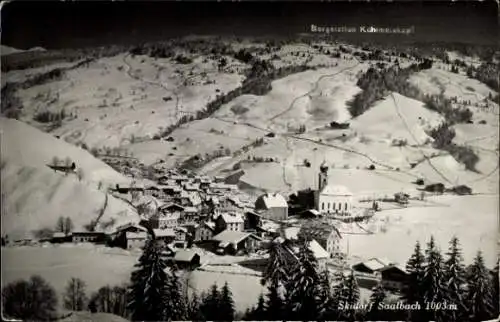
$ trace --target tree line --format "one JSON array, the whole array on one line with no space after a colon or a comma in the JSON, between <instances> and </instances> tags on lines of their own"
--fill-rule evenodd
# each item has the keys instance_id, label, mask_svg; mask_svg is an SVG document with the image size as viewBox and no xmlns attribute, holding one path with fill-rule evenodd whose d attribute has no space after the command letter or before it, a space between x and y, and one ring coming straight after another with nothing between
<instances>
[{"instance_id":1,"label":"tree line","mask_svg":"<svg viewBox=\"0 0 500 322\"><path fill-rule=\"evenodd\" d=\"M424 249L417 242L413 253L406 264L408 276L400 298L392 297L381 282L374 288L369 300L361 309L354 306L360 303L360 290L354 273L341 272L332 274L325 268L321 268L309 246L309 239L305 236L296 257L286 250L286 245L272 242L269 248L269 259L261 281L267 288L266 293L260 295L255 306L245 312L243 316L237 316L231 291L227 283L221 288L214 284L208 291L199 295L195 291L188 295L189 284L182 280L179 271L164 255L164 244L149 238L127 285L103 287L89 297L85 294L86 285L81 279L73 278L69 281L63 295L63 307L69 310L113 313L135 321L191 320L196 321L214 320L219 321L230 321L235 319L254 320L337 320L353 321L376 320L429 321L483 321L497 317L499 310L498 263L493 270L487 269L480 251L468 267L464 264L458 238L452 238L447 253L443 256L432 236ZM21 280L9 284L1 290L5 317L31 320L47 320L56 317L58 299L53 288L39 276L33 276L27 281ZM398 304L413 305L413 310L394 310L389 306ZM426 303L447 303L446 309L429 309Z\"/></svg>"}]
</instances>

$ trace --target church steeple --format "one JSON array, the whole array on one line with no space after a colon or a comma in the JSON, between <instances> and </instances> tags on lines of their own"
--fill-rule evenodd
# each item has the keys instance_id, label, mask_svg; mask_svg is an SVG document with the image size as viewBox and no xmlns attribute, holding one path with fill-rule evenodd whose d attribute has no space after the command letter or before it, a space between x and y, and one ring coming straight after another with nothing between
<instances>
[{"instance_id":1,"label":"church steeple","mask_svg":"<svg viewBox=\"0 0 500 322\"><path fill-rule=\"evenodd\" d=\"M324 187L326 187L328 184L328 171L329 167L327 165L325 161L320 165L319 180L319 182L318 191L322 191Z\"/></svg>"}]
</instances>

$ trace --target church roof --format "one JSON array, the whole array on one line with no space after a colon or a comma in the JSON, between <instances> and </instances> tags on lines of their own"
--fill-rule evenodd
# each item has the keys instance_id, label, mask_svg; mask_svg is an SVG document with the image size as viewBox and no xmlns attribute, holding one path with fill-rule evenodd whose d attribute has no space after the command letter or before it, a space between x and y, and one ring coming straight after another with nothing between
<instances>
[{"instance_id":1,"label":"church roof","mask_svg":"<svg viewBox=\"0 0 500 322\"><path fill-rule=\"evenodd\" d=\"M320 193L321 194L326 195L345 196L351 196L353 195L345 186L337 185L330 184L330 185L325 186Z\"/></svg>"}]
</instances>

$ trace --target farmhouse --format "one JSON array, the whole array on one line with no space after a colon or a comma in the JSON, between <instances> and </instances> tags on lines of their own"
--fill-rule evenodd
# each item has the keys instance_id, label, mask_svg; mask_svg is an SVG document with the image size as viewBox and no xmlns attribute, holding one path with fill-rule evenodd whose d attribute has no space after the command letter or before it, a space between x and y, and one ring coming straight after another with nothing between
<instances>
[{"instance_id":1,"label":"farmhouse","mask_svg":"<svg viewBox=\"0 0 500 322\"><path fill-rule=\"evenodd\" d=\"M129 241L127 237L127 233L147 233L147 229L146 228L134 223L127 223L127 224L117 227L115 231L111 236L113 240L113 244L119 247L123 248L128 249ZM128 236L132 239L134 239L132 234Z\"/></svg>"},{"instance_id":2,"label":"farmhouse","mask_svg":"<svg viewBox=\"0 0 500 322\"><path fill-rule=\"evenodd\" d=\"M318 191L316 191L315 202L315 207L319 212L323 214L347 217L351 216L352 211L353 195L347 188L343 186L333 185L328 183L328 168L324 162L320 167Z\"/></svg>"},{"instance_id":3,"label":"farmhouse","mask_svg":"<svg viewBox=\"0 0 500 322\"><path fill-rule=\"evenodd\" d=\"M161 240L168 244L172 242L176 239L176 235L174 229L172 228L167 228L165 229L153 229L153 233L156 240Z\"/></svg>"},{"instance_id":4,"label":"farmhouse","mask_svg":"<svg viewBox=\"0 0 500 322\"><path fill-rule=\"evenodd\" d=\"M126 240L125 248L128 249L138 249L143 248L148 237L146 232L141 231L139 232L126 232L125 235L125 242Z\"/></svg>"},{"instance_id":5,"label":"farmhouse","mask_svg":"<svg viewBox=\"0 0 500 322\"><path fill-rule=\"evenodd\" d=\"M239 231L235 231L225 230L212 238L215 243L217 253L224 254L229 254L233 255L246 253L250 253L254 252L257 248L262 239L253 234Z\"/></svg>"},{"instance_id":6,"label":"farmhouse","mask_svg":"<svg viewBox=\"0 0 500 322\"><path fill-rule=\"evenodd\" d=\"M81 242L89 242L94 243L103 242L105 238L105 233L103 232L74 232L71 234L71 238L72 242L76 243Z\"/></svg>"},{"instance_id":7,"label":"farmhouse","mask_svg":"<svg viewBox=\"0 0 500 322\"><path fill-rule=\"evenodd\" d=\"M216 224L216 232L220 232L226 230L234 231L238 231L242 232L244 229L244 221L242 217L238 214L232 213L221 213L217 218L215 222Z\"/></svg>"},{"instance_id":8,"label":"farmhouse","mask_svg":"<svg viewBox=\"0 0 500 322\"><path fill-rule=\"evenodd\" d=\"M179 212L176 212L172 213L157 213L152 216L150 220L151 229L152 228L160 228L160 229L177 227L180 218L180 214Z\"/></svg>"},{"instance_id":9,"label":"farmhouse","mask_svg":"<svg viewBox=\"0 0 500 322\"><path fill-rule=\"evenodd\" d=\"M376 258L369 259L370 260L356 264L352 266L357 278L361 283L365 283L371 280L373 285L379 282L387 289L395 291L401 291L403 288L408 275L408 274L404 268L397 264L389 262L388 260Z\"/></svg>"},{"instance_id":10,"label":"farmhouse","mask_svg":"<svg viewBox=\"0 0 500 322\"><path fill-rule=\"evenodd\" d=\"M175 254L171 260L179 269L188 269L193 270L200 266L201 257L197 252L190 250L179 250L175 252Z\"/></svg>"},{"instance_id":11,"label":"farmhouse","mask_svg":"<svg viewBox=\"0 0 500 322\"><path fill-rule=\"evenodd\" d=\"M259 212L264 218L274 220L288 220L288 204L284 197L277 193L268 193L258 197L255 203L255 210Z\"/></svg>"},{"instance_id":12,"label":"farmhouse","mask_svg":"<svg viewBox=\"0 0 500 322\"><path fill-rule=\"evenodd\" d=\"M215 233L215 223L210 221L208 221L199 225L198 229L199 239L199 241L203 241L211 240L213 237ZM198 240L194 240L197 241L198 241Z\"/></svg>"},{"instance_id":13,"label":"farmhouse","mask_svg":"<svg viewBox=\"0 0 500 322\"><path fill-rule=\"evenodd\" d=\"M338 229L328 224L315 221L310 221L302 226L299 234L303 236L308 236L316 241L328 252L330 257L334 257L340 254L340 243L341 235Z\"/></svg>"}]
</instances>

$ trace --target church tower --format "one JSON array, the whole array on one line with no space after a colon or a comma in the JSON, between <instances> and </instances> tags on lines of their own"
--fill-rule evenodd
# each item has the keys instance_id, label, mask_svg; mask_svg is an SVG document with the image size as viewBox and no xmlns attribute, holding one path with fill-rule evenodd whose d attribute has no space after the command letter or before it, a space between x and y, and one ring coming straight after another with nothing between
<instances>
[{"instance_id":1,"label":"church tower","mask_svg":"<svg viewBox=\"0 0 500 322\"><path fill-rule=\"evenodd\" d=\"M328 184L328 167L326 164L326 162L323 162L320 166L319 178L318 182L319 182L318 188L318 192L321 192L325 186L326 187Z\"/></svg>"}]
</instances>

